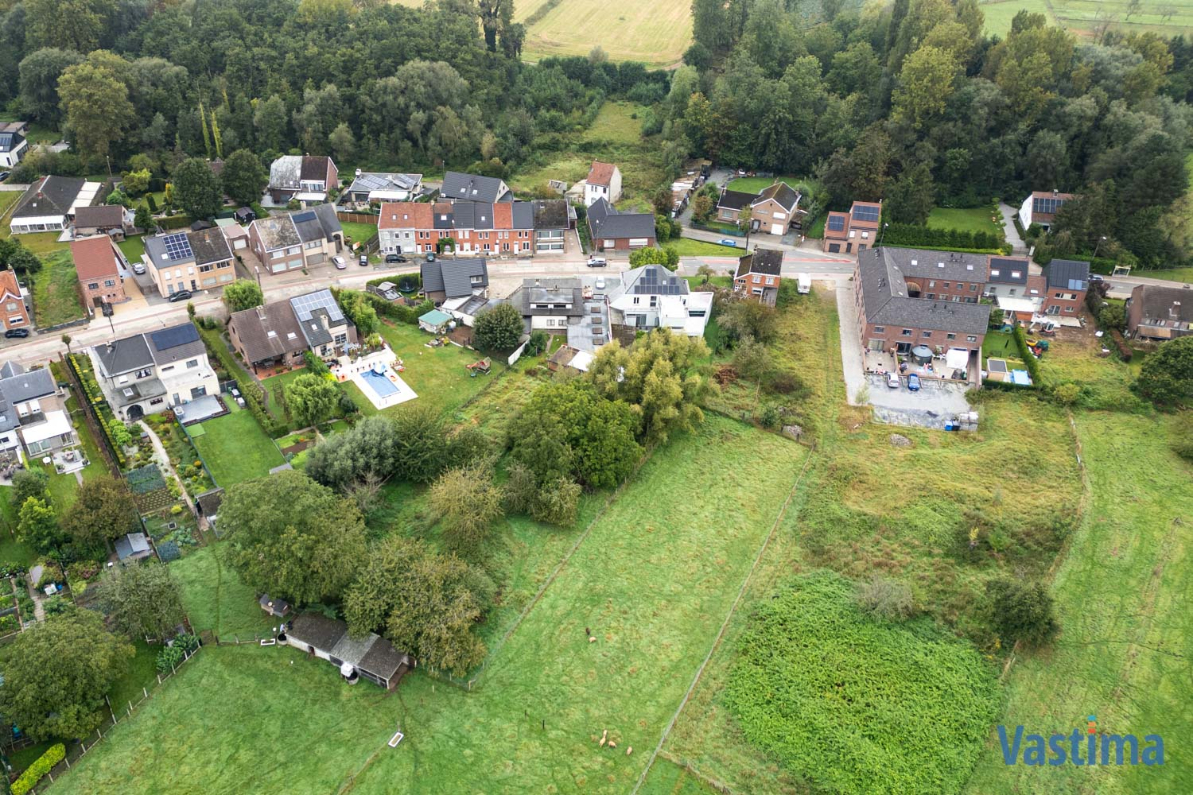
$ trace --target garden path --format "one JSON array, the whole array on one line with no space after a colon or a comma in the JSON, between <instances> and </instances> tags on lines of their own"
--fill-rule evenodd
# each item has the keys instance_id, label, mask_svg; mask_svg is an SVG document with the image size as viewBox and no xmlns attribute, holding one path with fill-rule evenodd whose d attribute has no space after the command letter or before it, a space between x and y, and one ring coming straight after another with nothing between
<instances>
[{"instance_id":1,"label":"garden path","mask_svg":"<svg viewBox=\"0 0 1193 795\"><path fill-rule=\"evenodd\" d=\"M1003 224L1006 240L1013 248L1013 254L1019 255L1027 253L1027 246L1025 242L1021 237L1014 223L1014 219L1017 213L1017 210L1004 202L1000 202L999 208L1003 218Z\"/></svg>"},{"instance_id":2,"label":"garden path","mask_svg":"<svg viewBox=\"0 0 1193 795\"><path fill-rule=\"evenodd\" d=\"M138 424L147 433L155 452L155 457L162 469L176 483L185 502L193 515L197 515L196 507L193 503L190 496L173 467L168 453L153 429L144 420L139 420Z\"/></svg>"},{"instance_id":3,"label":"garden path","mask_svg":"<svg viewBox=\"0 0 1193 795\"><path fill-rule=\"evenodd\" d=\"M46 617L42 601L42 592L31 585L27 585L27 591L34 603L34 617L39 621L44 621ZM35 565L29 572L28 579L30 583L35 582L39 582L44 570L41 565Z\"/></svg>"}]
</instances>

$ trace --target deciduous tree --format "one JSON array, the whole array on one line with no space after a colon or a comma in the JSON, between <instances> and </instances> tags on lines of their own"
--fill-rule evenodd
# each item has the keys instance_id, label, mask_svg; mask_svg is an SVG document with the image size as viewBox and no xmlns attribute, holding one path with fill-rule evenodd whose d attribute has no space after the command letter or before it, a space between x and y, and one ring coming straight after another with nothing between
<instances>
[{"instance_id":1,"label":"deciduous tree","mask_svg":"<svg viewBox=\"0 0 1193 795\"><path fill-rule=\"evenodd\" d=\"M134 640L149 637L162 641L173 637L175 628L184 622L185 615L177 582L172 578L166 565L151 560L136 565L113 569L99 585L99 603L117 630Z\"/></svg>"},{"instance_id":2,"label":"deciduous tree","mask_svg":"<svg viewBox=\"0 0 1193 795\"><path fill-rule=\"evenodd\" d=\"M264 301L263 291L258 283L250 279L239 279L225 286L222 295L222 300L230 313L237 312L263 305Z\"/></svg>"},{"instance_id":3,"label":"deciduous tree","mask_svg":"<svg viewBox=\"0 0 1193 795\"><path fill-rule=\"evenodd\" d=\"M303 427L314 426L326 421L334 414L338 402L340 391L334 383L321 376L305 372L296 378L286 387L286 399L287 409L296 425Z\"/></svg>"},{"instance_id":4,"label":"deciduous tree","mask_svg":"<svg viewBox=\"0 0 1193 795\"><path fill-rule=\"evenodd\" d=\"M212 171L208 163L201 158L191 158L182 162L173 173L172 183L174 196L180 207L190 216L197 219L208 219L218 213L223 204L223 193L219 180Z\"/></svg>"},{"instance_id":5,"label":"deciduous tree","mask_svg":"<svg viewBox=\"0 0 1193 795\"><path fill-rule=\"evenodd\" d=\"M106 475L82 482L78 489L75 501L67 510L62 519L62 529L81 546L95 548L132 531L138 527L136 505L126 483Z\"/></svg>"},{"instance_id":6,"label":"deciduous tree","mask_svg":"<svg viewBox=\"0 0 1193 795\"><path fill-rule=\"evenodd\" d=\"M452 550L469 559L475 558L491 536L494 526L503 514L503 491L493 483L493 472L487 462L478 462L470 465L449 470L438 477L430 488L430 503L443 528L444 537Z\"/></svg>"},{"instance_id":7,"label":"deciduous tree","mask_svg":"<svg viewBox=\"0 0 1193 795\"><path fill-rule=\"evenodd\" d=\"M22 503L19 510L18 539L43 553L47 553L57 548L65 539L54 512L46 500L31 496Z\"/></svg>"},{"instance_id":8,"label":"deciduous tree","mask_svg":"<svg viewBox=\"0 0 1193 795\"><path fill-rule=\"evenodd\" d=\"M1134 386L1141 395L1160 405L1171 406L1189 405L1193 400L1193 336L1185 336L1164 343L1144 360L1140 374Z\"/></svg>"},{"instance_id":9,"label":"deciduous tree","mask_svg":"<svg viewBox=\"0 0 1193 795\"><path fill-rule=\"evenodd\" d=\"M76 147L84 155L102 157L108 155L111 145L122 140L125 131L132 123L135 116L122 70L129 65L117 56L97 50L84 62L68 67L62 74L58 82L58 92L66 123L73 136Z\"/></svg>"},{"instance_id":10,"label":"deciduous tree","mask_svg":"<svg viewBox=\"0 0 1193 795\"><path fill-rule=\"evenodd\" d=\"M521 313L511 304L503 303L476 316L473 334L475 345L481 349L499 351L511 351L517 346L524 329Z\"/></svg>"},{"instance_id":11,"label":"deciduous tree","mask_svg":"<svg viewBox=\"0 0 1193 795\"><path fill-rule=\"evenodd\" d=\"M221 176L224 192L235 202L242 205L248 205L260 200L268 183L268 173L255 153L246 149L240 149L231 153L225 161Z\"/></svg>"}]
</instances>

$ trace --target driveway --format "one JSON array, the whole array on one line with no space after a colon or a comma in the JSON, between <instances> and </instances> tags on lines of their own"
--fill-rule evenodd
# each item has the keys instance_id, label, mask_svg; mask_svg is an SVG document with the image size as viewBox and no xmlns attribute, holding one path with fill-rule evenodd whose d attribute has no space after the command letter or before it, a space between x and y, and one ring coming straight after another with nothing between
<instances>
[{"instance_id":1,"label":"driveway","mask_svg":"<svg viewBox=\"0 0 1193 795\"><path fill-rule=\"evenodd\" d=\"M1013 253L1019 255L1026 255L1028 250L1025 241L1021 238L1015 225L1014 220L1017 215L1017 210L1004 202L1000 202L999 207L1002 216L1005 235L1007 242L1013 246Z\"/></svg>"}]
</instances>

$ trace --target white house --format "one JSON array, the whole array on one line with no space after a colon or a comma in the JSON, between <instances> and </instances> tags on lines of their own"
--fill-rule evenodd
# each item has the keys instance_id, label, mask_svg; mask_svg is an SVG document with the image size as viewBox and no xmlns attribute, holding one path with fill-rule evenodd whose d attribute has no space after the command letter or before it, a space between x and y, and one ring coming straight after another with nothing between
<instances>
[{"instance_id":1,"label":"white house","mask_svg":"<svg viewBox=\"0 0 1193 795\"><path fill-rule=\"evenodd\" d=\"M219 392L219 382L208 359L206 348L193 324L189 322L152 332L135 335L92 347L89 352L100 388L119 419L131 421Z\"/></svg>"},{"instance_id":2,"label":"white house","mask_svg":"<svg viewBox=\"0 0 1193 795\"><path fill-rule=\"evenodd\" d=\"M645 329L664 327L693 336L702 336L712 309L712 292L691 292L687 281L659 265L649 265L621 273L620 279L607 294L613 323Z\"/></svg>"},{"instance_id":3,"label":"white house","mask_svg":"<svg viewBox=\"0 0 1193 795\"><path fill-rule=\"evenodd\" d=\"M24 136L17 132L0 132L0 169L9 169L16 166L27 152L28 144Z\"/></svg>"},{"instance_id":4,"label":"white house","mask_svg":"<svg viewBox=\"0 0 1193 795\"><path fill-rule=\"evenodd\" d=\"M622 179L621 174L617 166L599 161L594 161L590 167L590 171L584 183L584 201L586 207L590 207L599 199L603 198L612 205L622 197Z\"/></svg>"},{"instance_id":5,"label":"white house","mask_svg":"<svg viewBox=\"0 0 1193 795\"><path fill-rule=\"evenodd\" d=\"M28 370L16 362L7 362L0 369L0 451L13 450L22 442L29 457L38 457L59 449L76 445L78 441L65 407L65 396L48 368Z\"/></svg>"}]
</instances>

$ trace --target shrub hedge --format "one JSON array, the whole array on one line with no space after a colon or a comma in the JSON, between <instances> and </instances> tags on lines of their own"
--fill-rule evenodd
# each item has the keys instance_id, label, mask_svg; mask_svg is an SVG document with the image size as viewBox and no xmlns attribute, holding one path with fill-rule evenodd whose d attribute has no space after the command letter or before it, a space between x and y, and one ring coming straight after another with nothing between
<instances>
[{"instance_id":1,"label":"shrub hedge","mask_svg":"<svg viewBox=\"0 0 1193 795\"><path fill-rule=\"evenodd\" d=\"M1027 343L1026 334L1022 326L1017 325L1014 329L1013 334L1020 357L1024 362L1026 368L1034 384L1040 385L1039 369L1038 362Z\"/></svg>"},{"instance_id":2,"label":"shrub hedge","mask_svg":"<svg viewBox=\"0 0 1193 795\"><path fill-rule=\"evenodd\" d=\"M951 229L940 229L909 224L890 223L882 233L882 242L886 244L947 250L952 249L965 249L993 253L1001 251L1004 244L1000 237L993 233Z\"/></svg>"},{"instance_id":3,"label":"shrub hedge","mask_svg":"<svg viewBox=\"0 0 1193 795\"><path fill-rule=\"evenodd\" d=\"M220 362L224 369L236 382L250 412L269 436L274 437L283 435L291 431L288 423L274 419L265 408L265 389L244 372L225 345L212 345L207 337L202 335L210 356L214 356Z\"/></svg>"},{"instance_id":4,"label":"shrub hedge","mask_svg":"<svg viewBox=\"0 0 1193 795\"><path fill-rule=\"evenodd\" d=\"M61 742L52 746L40 757L31 764L12 784L10 790L13 795L24 795L38 783L57 764L65 758L65 746Z\"/></svg>"},{"instance_id":5,"label":"shrub hedge","mask_svg":"<svg viewBox=\"0 0 1193 795\"><path fill-rule=\"evenodd\" d=\"M1133 354L1133 350L1125 341L1121 332L1117 329L1110 330L1110 337L1114 342L1120 356L1125 363L1131 361Z\"/></svg>"}]
</instances>

